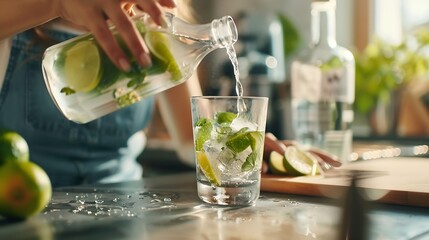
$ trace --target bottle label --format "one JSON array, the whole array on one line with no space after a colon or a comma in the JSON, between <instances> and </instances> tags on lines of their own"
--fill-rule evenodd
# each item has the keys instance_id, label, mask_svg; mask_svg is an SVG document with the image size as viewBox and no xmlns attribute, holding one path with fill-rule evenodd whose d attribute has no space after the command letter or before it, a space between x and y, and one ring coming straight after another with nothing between
<instances>
[{"instance_id":1,"label":"bottle label","mask_svg":"<svg viewBox=\"0 0 429 240\"><path fill-rule=\"evenodd\" d=\"M312 65L295 61L292 63L291 76L292 97L296 99L303 99L311 102L315 102L324 100L329 101L339 101L349 103L353 103L354 99L354 66L345 66L325 69Z\"/></svg>"}]
</instances>

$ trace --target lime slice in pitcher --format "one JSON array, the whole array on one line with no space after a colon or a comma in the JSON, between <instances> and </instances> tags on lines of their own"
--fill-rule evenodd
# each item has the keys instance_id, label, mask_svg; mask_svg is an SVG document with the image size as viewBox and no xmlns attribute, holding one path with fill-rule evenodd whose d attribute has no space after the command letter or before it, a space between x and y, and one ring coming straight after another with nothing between
<instances>
[{"instance_id":1,"label":"lime slice in pitcher","mask_svg":"<svg viewBox=\"0 0 429 240\"><path fill-rule=\"evenodd\" d=\"M171 75L171 80L178 80L182 78L182 73L170 50L171 46L169 41L166 36L159 32L152 31L148 31L145 35L145 41L152 55L162 61L160 64L164 64L168 65L167 70Z\"/></svg>"},{"instance_id":2,"label":"lime slice in pitcher","mask_svg":"<svg viewBox=\"0 0 429 240\"><path fill-rule=\"evenodd\" d=\"M78 92L88 92L94 89L98 84L100 80L100 74L101 62L100 53L98 48L94 42L89 40L79 42L67 50L64 62L64 74L65 80L68 86L72 89Z\"/></svg>"}]
</instances>

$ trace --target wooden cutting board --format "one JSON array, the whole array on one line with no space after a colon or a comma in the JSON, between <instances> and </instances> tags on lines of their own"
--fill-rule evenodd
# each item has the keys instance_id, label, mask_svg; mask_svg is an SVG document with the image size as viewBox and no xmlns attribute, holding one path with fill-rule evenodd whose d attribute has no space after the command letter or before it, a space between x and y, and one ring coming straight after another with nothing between
<instances>
[{"instance_id":1,"label":"wooden cutting board","mask_svg":"<svg viewBox=\"0 0 429 240\"><path fill-rule=\"evenodd\" d=\"M364 193L369 199L385 203L425 207L429 207L429 158L401 158L389 158L361 161L344 164L342 167L330 170L323 175L315 176L290 177L278 175L262 175L261 190L264 191L285 193L312 196L318 196L334 198L341 196L345 189L349 186L352 172L358 173L361 178L357 185L362 188Z\"/></svg>"}]
</instances>

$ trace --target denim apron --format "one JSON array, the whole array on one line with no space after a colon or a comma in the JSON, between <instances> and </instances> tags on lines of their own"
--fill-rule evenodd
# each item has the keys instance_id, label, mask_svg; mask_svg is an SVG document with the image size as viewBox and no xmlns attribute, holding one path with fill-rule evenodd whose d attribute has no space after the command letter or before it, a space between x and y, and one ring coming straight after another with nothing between
<instances>
[{"instance_id":1,"label":"denim apron","mask_svg":"<svg viewBox=\"0 0 429 240\"><path fill-rule=\"evenodd\" d=\"M141 167L135 160L143 149L145 139L141 131L149 122L152 116L154 104L154 98L149 98L86 124L78 124L66 119L55 105L48 92L43 79L41 67L41 62L44 49L38 44L34 44L34 31L26 31L14 37L9 61L3 85L0 92L0 126L19 132L26 140L30 150L30 159L44 169L48 174L54 187L61 186L106 182L113 182L137 179L141 177L142 171ZM63 41L74 36L67 33L53 31L49 31L49 36L57 41Z\"/></svg>"}]
</instances>

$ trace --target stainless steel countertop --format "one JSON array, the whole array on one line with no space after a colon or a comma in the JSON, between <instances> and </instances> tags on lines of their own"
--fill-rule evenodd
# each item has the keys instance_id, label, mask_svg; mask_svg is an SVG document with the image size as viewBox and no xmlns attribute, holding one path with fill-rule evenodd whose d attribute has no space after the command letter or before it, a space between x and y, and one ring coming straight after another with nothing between
<instances>
[{"instance_id":1,"label":"stainless steel countertop","mask_svg":"<svg viewBox=\"0 0 429 240\"><path fill-rule=\"evenodd\" d=\"M0 218L0 239L127 239L222 239L327 239L331 240L336 239L342 225L340 221L343 212L338 202L328 199L262 192L260 198L255 206L245 207L217 207L204 204L197 198L195 176L194 172L145 178L141 181L101 185L72 187L55 189L52 200L42 213L23 221L9 221ZM377 205L371 207L368 224L370 236L368 239L429 239L429 209L392 205Z\"/></svg>"}]
</instances>

